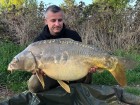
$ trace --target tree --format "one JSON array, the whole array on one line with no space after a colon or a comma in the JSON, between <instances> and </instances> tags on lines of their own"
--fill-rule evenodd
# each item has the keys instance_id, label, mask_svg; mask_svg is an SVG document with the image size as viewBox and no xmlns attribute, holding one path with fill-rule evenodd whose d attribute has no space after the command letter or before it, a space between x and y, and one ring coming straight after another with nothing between
<instances>
[{"instance_id":1,"label":"tree","mask_svg":"<svg viewBox=\"0 0 140 105\"><path fill-rule=\"evenodd\" d=\"M64 3L61 4L62 7L68 7L69 8L74 7L75 3L75 0L64 0Z\"/></svg>"},{"instance_id":2,"label":"tree","mask_svg":"<svg viewBox=\"0 0 140 105\"><path fill-rule=\"evenodd\" d=\"M2 10L5 9L10 10L14 8L19 8L24 4L25 0L0 0L0 7Z\"/></svg>"},{"instance_id":3,"label":"tree","mask_svg":"<svg viewBox=\"0 0 140 105\"><path fill-rule=\"evenodd\" d=\"M114 9L115 10L119 10L123 9L129 5L127 4L131 1L129 0L94 0L94 3L105 4L106 5L104 9L108 7Z\"/></svg>"}]
</instances>

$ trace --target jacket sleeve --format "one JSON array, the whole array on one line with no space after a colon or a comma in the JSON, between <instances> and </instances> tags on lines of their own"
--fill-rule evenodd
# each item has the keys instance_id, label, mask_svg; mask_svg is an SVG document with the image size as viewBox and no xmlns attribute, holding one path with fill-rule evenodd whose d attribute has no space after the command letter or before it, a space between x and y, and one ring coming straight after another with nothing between
<instances>
[{"instance_id":1,"label":"jacket sleeve","mask_svg":"<svg viewBox=\"0 0 140 105\"><path fill-rule=\"evenodd\" d=\"M74 38L75 36L75 41L83 42L82 41L82 40L79 34L75 31L75 35Z\"/></svg>"},{"instance_id":2,"label":"jacket sleeve","mask_svg":"<svg viewBox=\"0 0 140 105\"><path fill-rule=\"evenodd\" d=\"M34 39L33 42L35 42L47 39L47 37L46 39L42 33Z\"/></svg>"},{"instance_id":3,"label":"jacket sleeve","mask_svg":"<svg viewBox=\"0 0 140 105\"><path fill-rule=\"evenodd\" d=\"M76 41L82 42L82 40L80 36L77 32L72 30L67 29L66 28L64 37L66 38L70 38Z\"/></svg>"},{"instance_id":4,"label":"jacket sleeve","mask_svg":"<svg viewBox=\"0 0 140 105\"><path fill-rule=\"evenodd\" d=\"M47 30L47 26L45 26L42 31L33 41L34 42L44 40L48 39L47 34L46 36Z\"/></svg>"}]
</instances>

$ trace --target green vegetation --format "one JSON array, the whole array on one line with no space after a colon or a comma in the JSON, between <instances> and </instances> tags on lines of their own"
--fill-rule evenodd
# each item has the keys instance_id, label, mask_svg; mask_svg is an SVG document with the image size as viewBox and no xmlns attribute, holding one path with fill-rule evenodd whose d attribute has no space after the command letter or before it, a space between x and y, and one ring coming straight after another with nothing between
<instances>
[{"instance_id":1,"label":"green vegetation","mask_svg":"<svg viewBox=\"0 0 140 105\"><path fill-rule=\"evenodd\" d=\"M20 71L16 71L12 73L11 74L8 70L7 72L7 67L9 63L16 54L23 50L26 46L22 46L20 45L14 44L11 42L1 42L0 45L1 50L0 51L0 57L1 55L0 63L1 67L0 68L0 78L1 76L0 84L6 84L10 90L11 89L12 91L21 92L27 90L27 80L30 78L31 74L31 73ZM140 95L140 89L138 87L140 83L140 67L138 67L132 70L127 70L126 73L128 84L128 86L126 88L127 91L131 93L133 93L137 95ZM116 85L117 85L117 83L115 79L113 77L108 71L103 71L105 72L99 73L98 72L93 74L93 84L106 85L111 85L109 86ZM140 59L140 55L135 54L131 53L126 53L122 51L118 51L117 53L116 51L116 55L123 56L131 56L139 61Z\"/></svg>"},{"instance_id":2,"label":"green vegetation","mask_svg":"<svg viewBox=\"0 0 140 105\"><path fill-rule=\"evenodd\" d=\"M64 11L65 15L65 24L70 28L76 30L80 34L82 38L84 43L91 44L98 46L99 48L107 51L111 51L115 52L115 55L128 57L133 58L139 62L140 60L140 55L134 52L140 52L139 42L140 36L140 17L140 0L135 0L137 1L136 5L132 8L127 6L131 1L123 0L93 0L93 4L86 5L82 1L77 4L76 5L75 0L64 0L64 3L60 5ZM18 71L11 73L7 70L7 66L14 56L26 47L25 44L27 44L36 37L43 27L43 17L44 19L43 13L47 6L42 1L39 6L35 0L5 0L1 0L0 3L0 61L0 84L6 84L8 88L13 90L17 92L23 91L27 89L27 81L31 75L31 73L24 72L22 71ZM126 74L128 82L128 87L125 89L130 92L135 94L140 95L140 89L138 89L140 77L140 65L139 67L132 69L126 71ZM97 73L93 74L93 84L112 85L116 85L117 83L116 81L110 73L106 71L102 73ZM126 50L122 52L120 49ZM5 40L3 43L1 40ZM13 44L17 42L19 44Z\"/></svg>"},{"instance_id":3,"label":"green vegetation","mask_svg":"<svg viewBox=\"0 0 140 105\"><path fill-rule=\"evenodd\" d=\"M29 79L30 73L25 72L21 71L17 71L12 73L8 71L7 72L7 68L9 63L15 55L25 48L25 46L20 46L16 44L14 44L11 42L1 42L0 45L0 59L1 57L0 62L0 66L1 64L0 71L0 75L1 79L0 80L0 84L6 84L8 88L12 89L14 91L19 92L17 91L22 91L28 88L27 87L26 81Z\"/></svg>"},{"instance_id":4,"label":"green vegetation","mask_svg":"<svg viewBox=\"0 0 140 105\"><path fill-rule=\"evenodd\" d=\"M129 87L129 86L125 88L127 92L140 96L140 87L139 86L137 87L133 87L135 86Z\"/></svg>"},{"instance_id":5,"label":"green vegetation","mask_svg":"<svg viewBox=\"0 0 140 105\"><path fill-rule=\"evenodd\" d=\"M140 89L139 83L140 85L140 65L137 65L135 68L127 70L126 73L127 82L127 86L125 87L126 91L127 91L134 94L139 95L140 95L140 91L139 87ZM97 84L108 85L117 85L117 83L113 76L107 71L105 71L101 73L97 73L93 74L93 84ZM138 62L140 61L140 55L136 53L120 51L116 51L115 54L116 55L122 57L124 57L132 59Z\"/></svg>"},{"instance_id":6,"label":"green vegetation","mask_svg":"<svg viewBox=\"0 0 140 105\"><path fill-rule=\"evenodd\" d=\"M93 74L93 83L100 84L108 85L112 85L113 84L114 85L118 83L116 81L111 74L107 71L102 72L104 73L99 73ZM126 73L127 81L128 85L135 85L140 84L140 80L139 82L140 78L140 68L139 70L137 69L133 69L135 70L130 70L126 71Z\"/></svg>"},{"instance_id":7,"label":"green vegetation","mask_svg":"<svg viewBox=\"0 0 140 105\"><path fill-rule=\"evenodd\" d=\"M0 1L1 9L7 9L11 10L12 9L16 7L13 7L14 5L19 8L20 7L22 6L25 1L26 0L2 0Z\"/></svg>"}]
</instances>

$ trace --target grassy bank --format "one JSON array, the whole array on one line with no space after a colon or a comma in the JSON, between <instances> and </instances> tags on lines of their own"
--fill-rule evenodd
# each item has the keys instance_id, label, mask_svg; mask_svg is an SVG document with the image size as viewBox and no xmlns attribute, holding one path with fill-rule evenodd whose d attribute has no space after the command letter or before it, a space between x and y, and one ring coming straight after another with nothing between
<instances>
[{"instance_id":1,"label":"grassy bank","mask_svg":"<svg viewBox=\"0 0 140 105\"><path fill-rule=\"evenodd\" d=\"M118 56L127 58L132 59L137 62L138 64L137 66L132 69L127 69L126 72L127 85L128 86L124 87L126 91L128 91L129 92L140 96L140 80L139 82L140 78L140 63L138 63L140 61L140 55L134 52L128 52L120 51L116 51L115 54L116 55ZM110 85L117 85L117 83L113 76L107 71L103 71L105 72L93 74L93 83L95 84ZM132 65L130 64L130 66L134 66Z\"/></svg>"},{"instance_id":2,"label":"grassy bank","mask_svg":"<svg viewBox=\"0 0 140 105\"><path fill-rule=\"evenodd\" d=\"M6 84L8 88L12 90L12 91L21 92L26 90L27 88L27 81L31 75L31 73L24 72L22 71L18 71L11 73L8 70L7 72L7 67L9 63L12 59L12 58L26 47L27 46L22 46L15 44L14 44L11 42L0 42L0 75L1 79L0 80L0 84ZM140 67L138 67L132 70L128 70L127 69L126 74L128 85L126 88L126 90L137 95L140 95L140 91L139 87L140 81ZM98 72L93 74L93 84L111 85L117 85L117 83L116 81L110 73L106 71L102 72L104 73L98 73ZM131 56L139 61L140 57L140 55L135 54L131 53L132 54L122 52L117 52L116 55L123 56Z\"/></svg>"},{"instance_id":3,"label":"grassy bank","mask_svg":"<svg viewBox=\"0 0 140 105\"><path fill-rule=\"evenodd\" d=\"M7 70L8 65L9 63L15 55L21 51L26 47L24 46L22 46L14 44L11 42L1 42L0 45L0 75L1 79L0 80L0 84L4 84L9 88L14 91L18 92L23 91L26 89L27 89L26 81L27 81L30 75L30 73L25 72L21 71L17 71L12 73L8 71Z\"/></svg>"}]
</instances>

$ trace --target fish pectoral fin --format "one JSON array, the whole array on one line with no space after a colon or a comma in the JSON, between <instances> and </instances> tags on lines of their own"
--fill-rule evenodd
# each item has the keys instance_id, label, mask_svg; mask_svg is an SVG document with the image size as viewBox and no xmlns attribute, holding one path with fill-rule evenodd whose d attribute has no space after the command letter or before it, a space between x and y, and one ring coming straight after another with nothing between
<instances>
[{"instance_id":1,"label":"fish pectoral fin","mask_svg":"<svg viewBox=\"0 0 140 105\"><path fill-rule=\"evenodd\" d=\"M121 86L126 86L127 82L126 81L126 77L124 68L121 64L117 63L115 67L109 70L116 80Z\"/></svg>"},{"instance_id":2,"label":"fish pectoral fin","mask_svg":"<svg viewBox=\"0 0 140 105\"><path fill-rule=\"evenodd\" d=\"M96 68L98 69L96 70L99 74L100 73L104 72L104 69L100 68Z\"/></svg>"},{"instance_id":3,"label":"fish pectoral fin","mask_svg":"<svg viewBox=\"0 0 140 105\"><path fill-rule=\"evenodd\" d=\"M64 82L60 80L57 80L60 85L69 93L70 93L70 87Z\"/></svg>"},{"instance_id":4,"label":"fish pectoral fin","mask_svg":"<svg viewBox=\"0 0 140 105\"><path fill-rule=\"evenodd\" d=\"M44 90L45 86L44 79L43 80L43 75L41 73L37 72L36 73L36 74Z\"/></svg>"}]
</instances>

